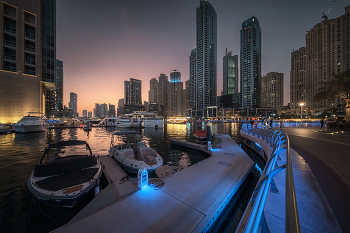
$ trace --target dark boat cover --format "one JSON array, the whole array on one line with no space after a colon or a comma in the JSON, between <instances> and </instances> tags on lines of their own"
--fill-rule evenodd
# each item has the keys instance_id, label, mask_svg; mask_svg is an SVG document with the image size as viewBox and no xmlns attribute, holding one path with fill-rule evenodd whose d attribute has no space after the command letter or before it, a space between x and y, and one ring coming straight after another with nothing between
<instances>
[{"instance_id":1,"label":"dark boat cover","mask_svg":"<svg viewBox=\"0 0 350 233\"><path fill-rule=\"evenodd\" d=\"M81 145L87 144L87 142L86 141L76 140L70 140L66 141L63 141L55 143L49 145L48 148L56 148L68 146Z\"/></svg>"},{"instance_id":2,"label":"dark boat cover","mask_svg":"<svg viewBox=\"0 0 350 233\"><path fill-rule=\"evenodd\" d=\"M55 191L73 186L87 182L93 178L97 173L98 172L98 168L92 168L90 169L80 170L59 175L47 178L48 179L41 180L35 183L35 184L41 188L48 190Z\"/></svg>"},{"instance_id":3,"label":"dark boat cover","mask_svg":"<svg viewBox=\"0 0 350 233\"><path fill-rule=\"evenodd\" d=\"M97 160L96 157L92 156L82 155L76 155L72 156L62 157L54 160L54 161L39 165L36 165L35 169L34 174L35 177L39 177L52 176L61 174L75 171L83 169L88 168L97 164Z\"/></svg>"}]
</instances>

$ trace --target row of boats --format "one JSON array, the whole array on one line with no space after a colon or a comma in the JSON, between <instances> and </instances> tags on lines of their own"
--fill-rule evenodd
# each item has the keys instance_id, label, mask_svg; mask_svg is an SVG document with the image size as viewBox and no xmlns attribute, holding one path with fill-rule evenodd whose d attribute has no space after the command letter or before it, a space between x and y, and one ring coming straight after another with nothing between
<instances>
[{"instance_id":1,"label":"row of boats","mask_svg":"<svg viewBox=\"0 0 350 233\"><path fill-rule=\"evenodd\" d=\"M90 191L93 187L97 186L102 173L102 168L98 156L93 155L90 147L87 142L78 140L69 140L51 144L46 148L39 162L35 167L28 180L27 187L38 199L45 204L53 206L72 207ZM127 132L113 132L109 152L109 154L120 166L124 170L132 173L136 173L141 169L145 168L150 173L163 164L163 158L154 150L141 141L141 135L137 132L129 131ZM73 150L68 149L73 146ZM85 148L88 152L83 152ZM70 154L71 150L75 152Z\"/></svg>"}]
</instances>

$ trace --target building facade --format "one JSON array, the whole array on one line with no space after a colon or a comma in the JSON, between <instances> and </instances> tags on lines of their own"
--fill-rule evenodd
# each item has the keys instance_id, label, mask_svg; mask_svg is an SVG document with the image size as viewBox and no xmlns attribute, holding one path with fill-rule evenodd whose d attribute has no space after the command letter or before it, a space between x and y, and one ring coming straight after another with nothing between
<instances>
[{"instance_id":1,"label":"building facade","mask_svg":"<svg viewBox=\"0 0 350 233\"><path fill-rule=\"evenodd\" d=\"M242 28L240 33L241 37L240 58L240 88L242 104L242 107L249 107L253 108L260 107L261 101L260 95L261 93L261 29L257 18L253 16L247 20L242 23Z\"/></svg>"},{"instance_id":2,"label":"building facade","mask_svg":"<svg viewBox=\"0 0 350 233\"><path fill-rule=\"evenodd\" d=\"M284 77L283 73L273 72L269 72L269 73L262 77L261 86L261 107L266 108L270 108L278 110L276 111L281 111L283 106L283 89Z\"/></svg>"},{"instance_id":3,"label":"building facade","mask_svg":"<svg viewBox=\"0 0 350 233\"><path fill-rule=\"evenodd\" d=\"M88 113L88 118L90 118L91 120L92 116L92 112L90 110Z\"/></svg>"},{"instance_id":4,"label":"building facade","mask_svg":"<svg viewBox=\"0 0 350 233\"><path fill-rule=\"evenodd\" d=\"M238 93L238 55L233 55L232 57L232 52L227 52L227 48L226 50L226 54L223 58L223 95L234 94Z\"/></svg>"},{"instance_id":5,"label":"building facade","mask_svg":"<svg viewBox=\"0 0 350 233\"><path fill-rule=\"evenodd\" d=\"M87 110L83 110L82 115L82 117L87 118L88 114L87 116Z\"/></svg>"},{"instance_id":6,"label":"building facade","mask_svg":"<svg viewBox=\"0 0 350 233\"><path fill-rule=\"evenodd\" d=\"M215 9L208 1L200 0L200 6L196 8L196 73L193 81L196 86L195 93L195 97L192 110L197 117L203 117L207 115L207 106L216 106L217 88L217 15Z\"/></svg>"},{"instance_id":7,"label":"building facade","mask_svg":"<svg viewBox=\"0 0 350 233\"><path fill-rule=\"evenodd\" d=\"M310 86L307 74L307 65L306 48L302 47L297 50L291 53L291 60L290 83L290 109L300 109L299 103L304 103L306 108L310 108L311 101L310 98Z\"/></svg>"},{"instance_id":8,"label":"building facade","mask_svg":"<svg viewBox=\"0 0 350 233\"><path fill-rule=\"evenodd\" d=\"M42 58L41 49L42 45L41 24L42 19L41 4L40 0L27 1L11 0L0 1L0 19L1 23L0 30L0 96L0 123L15 123L29 112L43 112L45 109L45 99L42 93L44 88L41 82L41 70Z\"/></svg>"},{"instance_id":9,"label":"building facade","mask_svg":"<svg viewBox=\"0 0 350 233\"><path fill-rule=\"evenodd\" d=\"M166 116L174 116L172 117L179 116L183 116L184 114L183 95L183 82L170 82L168 86L168 98L167 109L168 107L167 113L168 115Z\"/></svg>"},{"instance_id":10,"label":"building facade","mask_svg":"<svg viewBox=\"0 0 350 233\"><path fill-rule=\"evenodd\" d=\"M56 117L63 117L63 62L60 60L56 60L56 65L57 63L56 70L56 79L55 84L56 82L55 101L55 110L53 115Z\"/></svg>"},{"instance_id":11,"label":"building facade","mask_svg":"<svg viewBox=\"0 0 350 233\"><path fill-rule=\"evenodd\" d=\"M186 110L188 110L190 107L190 80L186 80L184 85L183 96L183 112L185 113L183 113L185 116Z\"/></svg>"},{"instance_id":12,"label":"building facade","mask_svg":"<svg viewBox=\"0 0 350 233\"><path fill-rule=\"evenodd\" d=\"M74 110L73 111L74 116L78 115L77 114L77 94L72 92L70 93L70 97L69 108Z\"/></svg>"},{"instance_id":13,"label":"building facade","mask_svg":"<svg viewBox=\"0 0 350 233\"><path fill-rule=\"evenodd\" d=\"M124 81L124 94L125 104L142 104L141 80L130 78L130 81Z\"/></svg>"},{"instance_id":14,"label":"building facade","mask_svg":"<svg viewBox=\"0 0 350 233\"><path fill-rule=\"evenodd\" d=\"M189 90L190 100L189 105L191 109L190 113L193 115L191 110L196 111L196 104L197 88L197 81L196 77L197 71L197 61L196 56L197 54L196 49L193 49L189 58L190 66L189 64L190 70L189 75L190 73L189 84Z\"/></svg>"},{"instance_id":15,"label":"building facade","mask_svg":"<svg viewBox=\"0 0 350 233\"><path fill-rule=\"evenodd\" d=\"M149 99L149 103L158 103L158 82L156 78L152 78L150 81Z\"/></svg>"},{"instance_id":16,"label":"building facade","mask_svg":"<svg viewBox=\"0 0 350 233\"><path fill-rule=\"evenodd\" d=\"M325 81L326 82L331 79L332 74L350 70L350 5L345 8L345 14L335 19L327 19L315 25L306 35L306 56L308 64L307 71L308 82L310 85L310 97L311 101ZM311 102L311 108L330 108L328 107L336 108L341 104L340 100L330 103L325 100L323 101L315 102Z\"/></svg>"},{"instance_id":17,"label":"building facade","mask_svg":"<svg viewBox=\"0 0 350 233\"><path fill-rule=\"evenodd\" d=\"M123 99L119 99L118 102L117 112L117 116L121 116L123 113L124 99L122 98Z\"/></svg>"},{"instance_id":18,"label":"building facade","mask_svg":"<svg viewBox=\"0 0 350 233\"><path fill-rule=\"evenodd\" d=\"M113 105L109 103L109 107L108 114L109 112L108 116L111 117L116 117L116 114L115 105Z\"/></svg>"}]
</instances>

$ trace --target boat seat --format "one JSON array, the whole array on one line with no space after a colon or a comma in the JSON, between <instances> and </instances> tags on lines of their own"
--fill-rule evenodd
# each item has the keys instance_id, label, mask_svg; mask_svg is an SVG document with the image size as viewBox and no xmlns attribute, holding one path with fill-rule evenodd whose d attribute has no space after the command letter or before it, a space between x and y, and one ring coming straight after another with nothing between
<instances>
[{"instance_id":1,"label":"boat seat","mask_svg":"<svg viewBox=\"0 0 350 233\"><path fill-rule=\"evenodd\" d=\"M137 143L133 143L132 147L133 149L135 159L139 161L144 161L143 158L143 154L141 149Z\"/></svg>"},{"instance_id":2,"label":"boat seat","mask_svg":"<svg viewBox=\"0 0 350 233\"><path fill-rule=\"evenodd\" d=\"M61 174L75 171L91 167L96 165L97 164L97 160L94 156L80 155L76 155L72 156L62 157L54 160L54 161L39 165L38 163L35 168L34 175L35 177L39 177L52 176Z\"/></svg>"},{"instance_id":3,"label":"boat seat","mask_svg":"<svg viewBox=\"0 0 350 233\"><path fill-rule=\"evenodd\" d=\"M79 170L74 172L66 173L44 179L37 182L35 184L41 188L48 190L55 191L70 187L90 181L97 173L99 169L97 168L91 168L89 169Z\"/></svg>"}]
</instances>

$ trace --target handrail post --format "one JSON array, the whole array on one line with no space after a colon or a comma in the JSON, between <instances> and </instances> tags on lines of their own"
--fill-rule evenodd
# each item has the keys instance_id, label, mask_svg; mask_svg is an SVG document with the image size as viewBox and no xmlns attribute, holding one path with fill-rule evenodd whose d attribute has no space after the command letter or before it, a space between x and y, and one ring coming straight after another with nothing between
<instances>
[{"instance_id":1,"label":"handrail post","mask_svg":"<svg viewBox=\"0 0 350 233\"><path fill-rule=\"evenodd\" d=\"M286 133L287 144L286 165L286 233L300 233L300 229L298 213L296 198L294 183L292 165L290 150L290 144L288 135Z\"/></svg>"}]
</instances>

